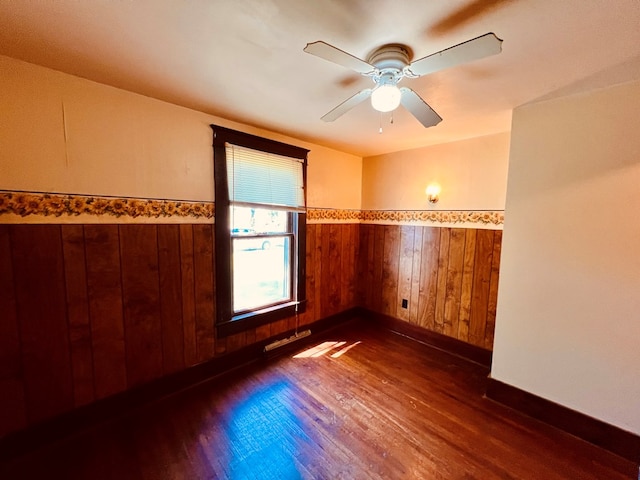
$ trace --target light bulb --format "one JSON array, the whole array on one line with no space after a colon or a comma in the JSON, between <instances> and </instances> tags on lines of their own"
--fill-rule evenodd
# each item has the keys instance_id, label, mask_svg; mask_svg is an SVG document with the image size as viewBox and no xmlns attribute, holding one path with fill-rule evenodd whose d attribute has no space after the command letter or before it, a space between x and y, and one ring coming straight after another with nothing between
<instances>
[{"instance_id":1,"label":"light bulb","mask_svg":"<svg viewBox=\"0 0 640 480\"><path fill-rule=\"evenodd\" d=\"M380 112L389 112L394 110L400 105L401 93L396 85L388 84L383 84L376 88L371 95L371 103L374 109Z\"/></svg>"}]
</instances>

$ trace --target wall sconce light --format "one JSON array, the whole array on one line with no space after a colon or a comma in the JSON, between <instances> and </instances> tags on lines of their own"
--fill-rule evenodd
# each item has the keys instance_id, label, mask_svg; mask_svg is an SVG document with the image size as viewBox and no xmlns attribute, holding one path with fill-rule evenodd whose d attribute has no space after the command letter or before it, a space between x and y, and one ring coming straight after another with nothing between
<instances>
[{"instance_id":1,"label":"wall sconce light","mask_svg":"<svg viewBox=\"0 0 640 480\"><path fill-rule=\"evenodd\" d=\"M425 192L427 196L429 203L433 204L437 203L439 199L439 195L441 190L439 185L435 184L431 184L426 188Z\"/></svg>"}]
</instances>

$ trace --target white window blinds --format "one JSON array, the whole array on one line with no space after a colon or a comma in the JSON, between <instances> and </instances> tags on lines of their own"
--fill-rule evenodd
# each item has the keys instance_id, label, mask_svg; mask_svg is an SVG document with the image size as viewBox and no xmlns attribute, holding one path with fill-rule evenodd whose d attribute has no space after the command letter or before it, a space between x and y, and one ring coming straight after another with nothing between
<instances>
[{"instance_id":1,"label":"white window blinds","mask_svg":"<svg viewBox=\"0 0 640 480\"><path fill-rule=\"evenodd\" d=\"M305 204L304 199L303 164L301 160L295 158L268 153L261 151L226 143L227 171L230 203L235 205L256 206L265 206L290 210L304 211Z\"/></svg>"}]
</instances>

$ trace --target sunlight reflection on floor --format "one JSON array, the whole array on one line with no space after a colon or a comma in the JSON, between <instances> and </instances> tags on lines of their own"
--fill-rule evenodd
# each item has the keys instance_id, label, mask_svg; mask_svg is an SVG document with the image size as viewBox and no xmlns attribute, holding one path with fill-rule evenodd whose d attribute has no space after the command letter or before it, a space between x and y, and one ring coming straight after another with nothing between
<instances>
[{"instance_id":1,"label":"sunlight reflection on floor","mask_svg":"<svg viewBox=\"0 0 640 480\"><path fill-rule=\"evenodd\" d=\"M324 342L308 349L293 356L293 358L315 358L327 355L333 351L335 352L331 354L331 358L338 358L357 345L361 343L360 341L347 345L347 342L343 341L327 341L329 342ZM334 351L340 347L344 347L339 350Z\"/></svg>"}]
</instances>

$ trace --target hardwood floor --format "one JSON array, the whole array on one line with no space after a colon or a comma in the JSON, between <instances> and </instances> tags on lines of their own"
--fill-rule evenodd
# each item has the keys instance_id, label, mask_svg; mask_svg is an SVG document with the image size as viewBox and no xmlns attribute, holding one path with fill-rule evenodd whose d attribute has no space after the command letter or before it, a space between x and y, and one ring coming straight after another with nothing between
<instances>
[{"instance_id":1,"label":"hardwood floor","mask_svg":"<svg viewBox=\"0 0 640 480\"><path fill-rule=\"evenodd\" d=\"M0 478L5 479L252 479L375 479L379 478L462 479L636 479L637 466L616 456L483 398L487 369L371 325L353 323L327 337L321 343L304 346L296 352L242 368L230 374L159 401L0 466Z\"/></svg>"}]
</instances>

